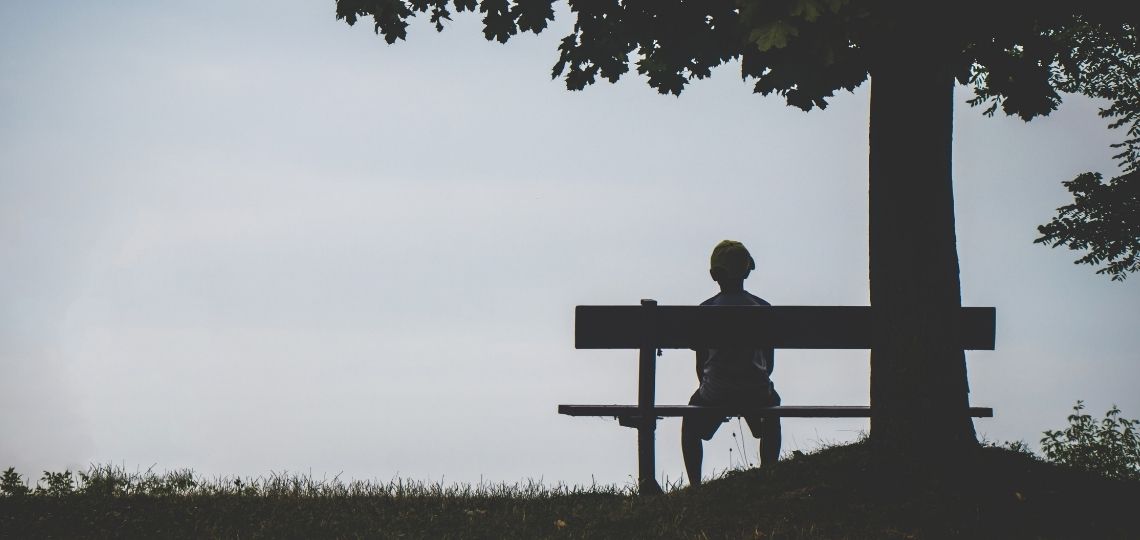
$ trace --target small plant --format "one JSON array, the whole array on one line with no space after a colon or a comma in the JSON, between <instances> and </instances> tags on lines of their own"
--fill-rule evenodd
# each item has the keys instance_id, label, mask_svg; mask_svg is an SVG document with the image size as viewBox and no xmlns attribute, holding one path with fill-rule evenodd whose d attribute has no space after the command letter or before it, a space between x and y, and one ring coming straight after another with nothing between
<instances>
[{"instance_id":1,"label":"small plant","mask_svg":"<svg viewBox=\"0 0 1140 540\"><path fill-rule=\"evenodd\" d=\"M1047 430L1041 442L1043 452L1048 460L1117 479L1140 479L1140 433L1137 429L1140 421L1121 417L1121 410L1114 405L1099 422L1083 412L1085 405L1079 400L1068 418L1069 425L1065 430Z\"/></svg>"},{"instance_id":2,"label":"small plant","mask_svg":"<svg viewBox=\"0 0 1140 540\"><path fill-rule=\"evenodd\" d=\"M1001 449L1017 453L1040 461L1040 457L1036 455L1028 443L1022 440L1000 442L987 440L983 437L979 442L983 447Z\"/></svg>"},{"instance_id":3,"label":"small plant","mask_svg":"<svg viewBox=\"0 0 1140 540\"><path fill-rule=\"evenodd\" d=\"M9 467L0 477L0 494L7 496L22 496L30 493L30 489L24 482L19 474L15 471L14 467Z\"/></svg>"},{"instance_id":4,"label":"small plant","mask_svg":"<svg viewBox=\"0 0 1140 540\"><path fill-rule=\"evenodd\" d=\"M737 429L731 433L733 440L733 445L729 449L729 463L728 470L746 470L751 468L755 465L750 458L746 445L743 428L740 418L738 416L737 421ZM734 463L734 451L736 452L735 457L737 458ZM736 436L738 431L741 435L740 437Z\"/></svg>"},{"instance_id":5,"label":"small plant","mask_svg":"<svg viewBox=\"0 0 1140 540\"><path fill-rule=\"evenodd\" d=\"M1027 456L1036 457L1032 450L1026 442L1022 440L1015 441L1006 441L999 446L1013 452L1019 453Z\"/></svg>"},{"instance_id":6,"label":"small plant","mask_svg":"<svg viewBox=\"0 0 1140 540\"><path fill-rule=\"evenodd\" d=\"M69 470L64 472L54 473L44 470L44 474L37 488L37 494L42 494L52 496L62 496L74 494L74 479L72 474Z\"/></svg>"}]
</instances>

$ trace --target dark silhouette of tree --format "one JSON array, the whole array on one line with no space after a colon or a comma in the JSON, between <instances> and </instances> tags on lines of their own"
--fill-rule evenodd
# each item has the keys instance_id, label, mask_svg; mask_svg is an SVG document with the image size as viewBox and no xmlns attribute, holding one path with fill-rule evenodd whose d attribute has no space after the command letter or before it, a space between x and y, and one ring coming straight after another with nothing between
<instances>
[{"instance_id":1,"label":"dark silhouette of tree","mask_svg":"<svg viewBox=\"0 0 1140 540\"><path fill-rule=\"evenodd\" d=\"M633 67L660 93L679 94L691 80L709 77L712 68L738 58L743 75L761 95L778 94L800 109L824 108L837 89L852 90L870 77L869 178L869 260L870 298L889 337L871 355L872 442L880 448L900 450L912 456L942 456L978 444L967 410L968 392L964 354L952 346L952 311L961 305L951 177L953 92L955 81L975 87L977 103L1028 119L1054 111L1061 101L1060 92L1091 88L1082 77L1100 57L1072 49L1072 36L1089 27L1110 29L1135 41L1136 16L1108 2L982 2L909 2L894 0L568 0L574 30L560 42L553 77L563 76L568 89L579 90L601 78L614 82ZM541 32L554 17L553 0L337 0L337 16L350 24L371 15L375 29L389 44L407 37L408 19L426 13L439 31L455 10L481 13L486 39L505 42L520 32Z\"/></svg>"}]
</instances>

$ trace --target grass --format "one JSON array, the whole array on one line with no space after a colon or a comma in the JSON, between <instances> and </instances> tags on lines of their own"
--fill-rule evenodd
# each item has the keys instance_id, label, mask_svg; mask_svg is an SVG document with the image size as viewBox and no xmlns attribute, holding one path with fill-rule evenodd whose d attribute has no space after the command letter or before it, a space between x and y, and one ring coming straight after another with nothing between
<instances>
[{"instance_id":1,"label":"grass","mask_svg":"<svg viewBox=\"0 0 1140 540\"><path fill-rule=\"evenodd\" d=\"M57 475L55 489L43 480L37 493L0 496L0 537L219 537L538 538L1136 538L1140 533L1134 512L1140 507L1140 482L1110 479L1045 462L1021 450L988 446L965 457L953 475L934 475L902 465L885 474L873 465L867 442L796 455L767 470L732 471L696 489L676 489L657 497L636 497L627 486L544 486L540 483L449 485L404 481L347 483L283 474L260 479L198 479L190 471L128 473L112 467L95 467L67 484Z\"/></svg>"}]
</instances>

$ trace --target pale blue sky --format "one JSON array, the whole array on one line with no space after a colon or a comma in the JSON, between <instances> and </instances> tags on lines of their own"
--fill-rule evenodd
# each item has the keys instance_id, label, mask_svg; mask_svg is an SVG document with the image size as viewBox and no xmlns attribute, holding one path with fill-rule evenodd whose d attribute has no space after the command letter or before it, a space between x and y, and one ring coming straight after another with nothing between
<instances>
[{"instance_id":1,"label":"pale blue sky","mask_svg":"<svg viewBox=\"0 0 1140 540\"><path fill-rule=\"evenodd\" d=\"M864 305L868 302L866 242L866 85L810 115L750 92L733 63L675 98L658 95L636 77L570 94L548 75L568 18L540 37L523 36L505 46L486 42L470 16L438 35L421 20L408 42L389 47L366 26L335 22L333 2L0 2L0 250L0 464L29 473L102 463L250 475L286 470L360 478L420 478L626 482L635 470L635 435L609 420L557 416L556 404L632 402L636 388L634 352L577 351L572 348L572 311L576 304L697 303L716 292L707 275L707 254L721 238L741 239L755 252L759 267L746 287L775 304ZM1140 277L1116 284L1072 262L1076 255L1031 244L1037 226L1069 199L1059 183L1087 170L1113 173L1109 133L1091 101L1070 97L1056 115L1027 124L1011 118L986 118L963 103L970 92L959 89L954 151L959 247L965 304L998 307L997 351L967 353L973 404L995 407L996 418L976 421L977 431L992 440L1038 440L1042 430L1059 427L1077 398L1098 415L1115 402L1132 418L1140 415L1137 319ZM866 404L869 383L866 351L781 351L775 381L787 404ZM867 425L860 420L786 420L785 451L852 439ZM682 403L695 386L691 355L672 350L659 360L658 400ZM680 477L679 421L669 420L658 431L659 474ZM725 427L707 447L706 471L727 467L732 428Z\"/></svg>"}]
</instances>

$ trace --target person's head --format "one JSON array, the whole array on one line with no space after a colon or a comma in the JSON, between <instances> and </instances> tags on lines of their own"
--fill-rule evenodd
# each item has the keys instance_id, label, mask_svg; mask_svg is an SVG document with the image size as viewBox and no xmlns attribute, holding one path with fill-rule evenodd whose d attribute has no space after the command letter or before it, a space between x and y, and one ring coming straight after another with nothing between
<instances>
[{"instance_id":1,"label":"person's head","mask_svg":"<svg viewBox=\"0 0 1140 540\"><path fill-rule=\"evenodd\" d=\"M723 240L715 246L710 259L710 277L723 287L742 287L743 281L755 267L754 260L745 246L741 242L730 240Z\"/></svg>"}]
</instances>

